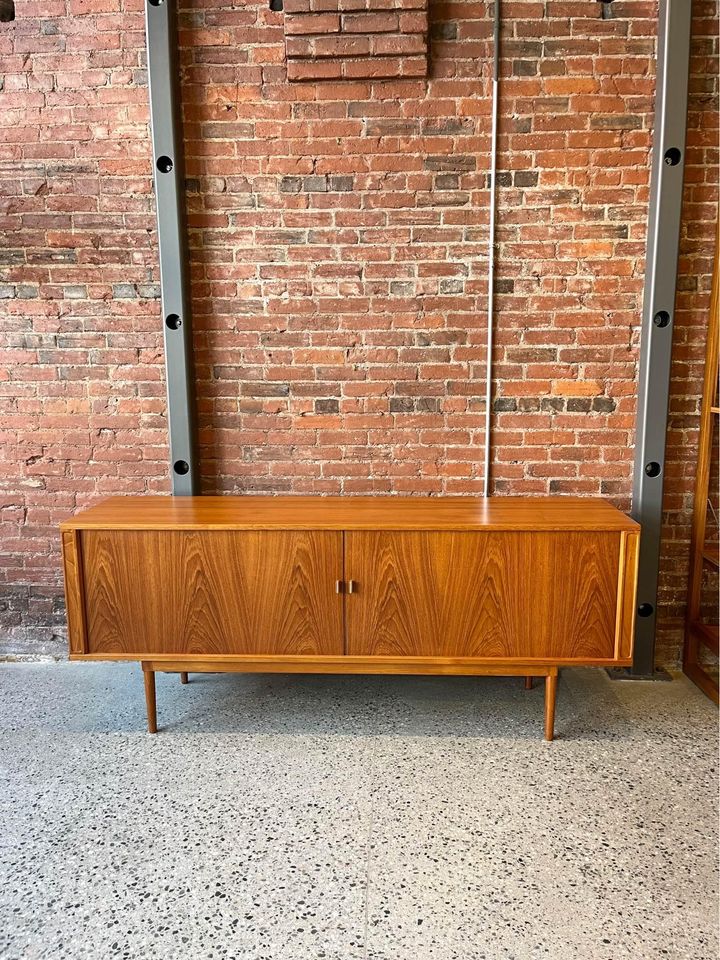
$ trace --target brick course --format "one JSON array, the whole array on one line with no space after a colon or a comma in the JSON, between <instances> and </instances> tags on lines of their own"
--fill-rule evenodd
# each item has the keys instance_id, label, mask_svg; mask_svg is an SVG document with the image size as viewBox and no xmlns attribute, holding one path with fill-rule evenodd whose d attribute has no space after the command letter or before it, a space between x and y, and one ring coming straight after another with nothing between
<instances>
[{"instance_id":1,"label":"brick course","mask_svg":"<svg viewBox=\"0 0 720 960\"><path fill-rule=\"evenodd\" d=\"M463 494L482 490L491 20L483 3L431 3L428 77L287 83L286 28L289 15L338 16L337 0L311 0L310 9L272 13L266 3L218 1L180 9L181 66L203 490L209 492ZM3 651L12 654L63 654L57 522L76 507L117 492L168 492L164 381L141 0L18 0L16 21L0 26L0 197L0 387ZM613 19L601 20L599 3L506 3L500 135L494 477L496 493L607 495L623 509L629 506L653 108L656 9L653 3L616 1ZM696 0L680 293L676 318L659 659L676 660L682 611L712 234L717 198L717 0ZM343 0L343 17L356 8Z\"/></svg>"},{"instance_id":2,"label":"brick course","mask_svg":"<svg viewBox=\"0 0 720 960\"><path fill-rule=\"evenodd\" d=\"M288 81L301 81L406 78L424 77L427 72L427 45L428 25L427 0L285 0L283 20Z\"/></svg>"}]
</instances>

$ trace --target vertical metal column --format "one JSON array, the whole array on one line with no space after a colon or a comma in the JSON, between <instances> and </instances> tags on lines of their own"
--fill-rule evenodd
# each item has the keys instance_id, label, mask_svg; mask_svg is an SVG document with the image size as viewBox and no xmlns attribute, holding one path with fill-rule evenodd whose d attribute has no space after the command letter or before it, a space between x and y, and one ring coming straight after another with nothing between
<instances>
[{"instance_id":1,"label":"vertical metal column","mask_svg":"<svg viewBox=\"0 0 720 960\"><path fill-rule=\"evenodd\" d=\"M194 495L199 489L195 429L195 413L192 350L192 329L187 279L183 182L182 141L179 111L175 0L145 0L149 89L159 248L161 295L165 351L172 489L173 495Z\"/></svg>"},{"instance_id":2,"label":"vertical metal column","mask_svg":"<svg viewBox=\"0 0 720 960\"><path fill-rule=\"evenodd\" d=\"M501 0L494 0L493 13L493 56L491 134L490 191L488 254L488 292L487 325L486 390L485 429L485 444L483 494L486 497L490 496L491 486L492 374L492 359L494 332L495 237L497 188L497 161L498 127L501 14Z\"/></svg>"},{"instance_id":3,"label":"vertical metal column","mask_svg":"<svg viewBox=\"0 0 720 960\"><path fill-rule=\"evenodd\" d=\"M634 663L631 676L648 677L653 674L666 438L670 379L673 322L682 200L691 24L691 0L660 0L655 119L643 310L633 489L633 515L642 525L639 559L638 599Z\"/></svg>"}]
</instances>

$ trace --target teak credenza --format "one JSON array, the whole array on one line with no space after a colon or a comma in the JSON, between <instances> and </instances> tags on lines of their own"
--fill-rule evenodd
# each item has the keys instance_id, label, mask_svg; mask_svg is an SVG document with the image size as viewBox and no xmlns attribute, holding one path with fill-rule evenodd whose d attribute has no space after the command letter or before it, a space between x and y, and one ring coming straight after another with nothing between
<instances>
[{"instance_id":1,"label":"teak credenza","mask_svg":"<svg viewBox=\"0 0 720 960\"><path fill-rule=\"evenodd\" d=\"M629 665L632 658L639 525L604 501L578 498L496 498L156 497L115 497L82 512L61 525L71 660L138 660L143 664L149 731L156 732L155 671L188 672L271 672L503 675L546 678L545 737L552 740L558 667L565 665Z\"/></svg>"}]
</instances>

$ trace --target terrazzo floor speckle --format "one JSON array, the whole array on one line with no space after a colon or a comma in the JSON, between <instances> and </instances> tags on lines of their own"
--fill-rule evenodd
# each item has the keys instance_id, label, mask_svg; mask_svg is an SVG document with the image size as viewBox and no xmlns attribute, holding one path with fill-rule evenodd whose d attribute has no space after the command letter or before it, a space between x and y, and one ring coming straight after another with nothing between
<instances>
[{"instance_id":1,"label":"terrazzo floor speckle","mask_svg":"<svg viewBox=\"0 0 720 960\"><path fill-rule=\"evenodd\" d=\"M194 675L185 687L176 675L157 675L160 734L146 735L142 675L135 664L43 664L0 665L0 959L8 960L599 960L717 960L717 716L715 708L682 676L669 683L612 683L601 670L563 671L558 694L557 741L547 745L542 738L542 683L526 693L520 678L430 678Z\"/></svg>"}]
</instances>

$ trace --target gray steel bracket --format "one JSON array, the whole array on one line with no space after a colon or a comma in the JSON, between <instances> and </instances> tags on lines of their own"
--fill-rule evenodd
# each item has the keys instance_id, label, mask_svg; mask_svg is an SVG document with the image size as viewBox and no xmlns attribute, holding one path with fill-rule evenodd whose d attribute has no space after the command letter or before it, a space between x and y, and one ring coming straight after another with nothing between
<instances>
[{"instance_id":1,"label":"gray steel bracket","mask_svg":"<svg viewBox=\"0 0 720 960\"><path fill-rule=\"evenodd\" d=\"M656 94L647 249L644 290L633 488L633 516L641 525L634 662L630 674L639 678L653 676L666 440L679 240L682 203L691 25L691 0L660 0Z\"/></svg>"},{"instance_id":2,"label":"gray steel bracket","mask_svg":"<svg viewBox=\"0 0 720 960\"><path fill-rule=\"evenodd\" d=\"M193 495L199 491L195 420L194 378L192 351L192 327L188 287L184 205L184 180L181 127L179 109L175 0L145 0L148 70L154 177L159 249L161 297L165 352L172 491L174 495Z\"/></svg>"}]
</instances>

